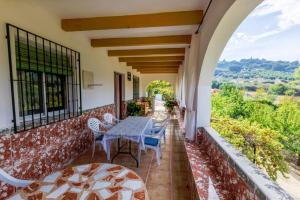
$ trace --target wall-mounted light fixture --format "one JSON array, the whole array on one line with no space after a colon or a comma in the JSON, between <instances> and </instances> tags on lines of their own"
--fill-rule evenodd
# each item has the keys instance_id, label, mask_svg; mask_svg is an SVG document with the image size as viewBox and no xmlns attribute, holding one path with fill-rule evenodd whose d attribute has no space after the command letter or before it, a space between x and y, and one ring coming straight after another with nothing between
<instances>
[{"instance_id":1,"label":"wall-mounted light fixture","mask_svg":"<svg viewBox=\"0 0 300 200\"><path fill-rule=\"evenodd\" d=\"M130 81L131 81L132 77L131 72L127 72L127 80Z\"/></svg>"}]
</instances>

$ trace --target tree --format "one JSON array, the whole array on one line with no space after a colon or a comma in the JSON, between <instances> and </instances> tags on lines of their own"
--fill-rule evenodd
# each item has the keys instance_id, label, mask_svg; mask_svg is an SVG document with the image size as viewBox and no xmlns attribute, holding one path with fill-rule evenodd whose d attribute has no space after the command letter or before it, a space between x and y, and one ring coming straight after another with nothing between
<instances>
[{"instance_id":1,"label":"tree","mask_svg":"<svg viewBox=\"0 0 300 200\"><path fill-rule=\"evenodd\" d=\"M276 131L266 128L261 127L258 123L252 123L247 120L243 119L238 120L227 117L220 117L212 122L212 127L216 129L220 134L248 157L252 161L258 166L266 170L271 179L276 180L278 172L282 173L284 175L288 172L288 168L286 163L282 154L283 145L279 142L280 134Z\"/></svg>"},{"instance_id":2,"label":"tree","mask_svg":"<svg viewBox=\"0 0 300 200\"><path fill-rule=\"evenodd\" d=\"M224 84L222 88L219 92L212 95L212 125L221 135L248 156L248 158L266 170L272 179L276 179L278 171L284 174L287 170L287 166L284 160L284 156L281 152L283 148L294 155L298 156L298 164L300 167L300 103L294 98L290 97L286 97L278 104L274 104L272 99L261 89L257 90L256 95L252 98L244 98L243 92L238 88L231 84Z\"/></svg>"},{"instance_id":3,"label":"tree","mask_svg":"<svg viewBox=\"0 0 300 200\"><path fill-rule=\"evenodd\" d=\"M295 69L294 76L294 77L296 80L300 80L300 65L299 67Z\"/></svg>"},{"instance_id":4,"label":"tree","mask_svg":"<svg viewBox=\"0 0 300 200\"><path fill-rule=\"evenodd\" d=\"M274 94L280 95L284 95L285 93L288 89L289 88L285 85L280 83L280 84L273 85L269 87L269 93Z\"/></svg>"},{"instance_id":5,"label":"tree","mask_svg":"<svg viewBox=\"0 0 300 200\"><path fill-rule=\"evenodd\" d=\"M157 95L155 94L160 94L162 95L164 99L171 98L175 97L174 96L174 91L171 84L169 82L162 80L156 80L152 82L147 86L147 88L148 96L151 97Z\"/></svg>"},{"instance_id":6,"label":"tree","mask_svg":"<svg viewBox=\"0 0 300 200\"><path fill-rule=\"evenodd\" d=\"M294 88L288 88L290 89L286 90L284 94L288 96L294 96L296 93L296 89Z\"/></svg>"},{"instance_id":7,"label":"tree","mask_svg":"<svg viewBox=\"0 0 300 200\"><path fill-rule=\"evenodd\" d=\"M282 142L287 150L297 155L298 156L297 165L299 165L300 167L300 107L295 100L291 99L292 98L288 98L283 100L283 101L278 108L275 113L275 115L272 121L273 123L273 130L277 130L287 138L287 139L282 141Z\"/></svg>"},{"instance_id":8,"label":"tree","mask_svg":"<svg viewBox=\"0 0 300 200\"><path fill-rule=\"evenodd\" d=\"M232 84L226 83L221 88L221 89L220 93L212 97L213 110L217 115L224 116L229 116L236 119L242 117L247 114L244 109L244 105L243 94L237 87Z\"/></svg>"},{"instance_id":9,"label":"tree","mask_svg":"<svg viewBox=\"0 0 300 200\"><path fill-rule=\"evenodd\" d=\"M242 68L241 66L231 66L230 65L229 70L235 72L239 72L243 69Z\"/></svg>"},{"instance_id":10,"label":"tree","mask_svg":"<svg viewBox=\"0 0 300 200\"><path fill-rule=\"evenodd\" d=\"M213 80L212 83L212 89L219 89L222 85L223 84L215 80Z\"/></svg>"}]
</instances>

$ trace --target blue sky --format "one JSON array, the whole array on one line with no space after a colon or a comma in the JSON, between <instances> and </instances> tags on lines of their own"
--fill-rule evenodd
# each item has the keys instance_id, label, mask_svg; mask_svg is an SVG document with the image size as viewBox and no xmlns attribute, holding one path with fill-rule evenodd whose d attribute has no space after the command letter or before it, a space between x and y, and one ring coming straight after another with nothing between
<instances>
[{"instance_id":1,"label":"blue sky","mask_svg":"<svg viewBox=\"0 0 300 200\"><path fill-rule=\"evenodd\" d=\"M239 60L245 58L263 58L271 60L287 60L292 61L296 60L300 61L300 0L265 0L245 19L235 32L227 44L220 59L233 60Z\"/></svg>"}]
</instances>

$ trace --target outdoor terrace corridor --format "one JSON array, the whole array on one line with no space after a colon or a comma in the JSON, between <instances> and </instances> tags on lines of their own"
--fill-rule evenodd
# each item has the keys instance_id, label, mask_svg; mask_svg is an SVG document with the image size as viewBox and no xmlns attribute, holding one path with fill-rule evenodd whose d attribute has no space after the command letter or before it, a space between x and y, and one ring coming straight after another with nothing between
<instances>
[{"instance_id":1,"label":"outdoor terrace corridor","mask_svg":"<svg viewBox=\"0 0 300 200\"><path fill-rule=\"evenodd\" d=\"M167 137L166 144L163 143L162 148L162 155L161 164L158 166L156 162L154 151L148 149L147 154L142 153L141 162L138 169L134 160L128 155L120 155L114 160L114 164L122 165L134 171L144 180L150 199L160 200L175 199L182 200L191 199L190 195L191 193L188 186L188 162L184 144L184 137L180 131L177 119L173 117L167 129L166 135ZM71 166L86 164L92 162L99 163L107 163L105 152L99 151L99 147L97 146L94 158L91 162L91 153L92 149L90 149L73 162L72 162ZM111 155L113 156L116 149L113 145ZM134 146L133 152L137 152L137 146Z\"/></svg>"}]
</instances>

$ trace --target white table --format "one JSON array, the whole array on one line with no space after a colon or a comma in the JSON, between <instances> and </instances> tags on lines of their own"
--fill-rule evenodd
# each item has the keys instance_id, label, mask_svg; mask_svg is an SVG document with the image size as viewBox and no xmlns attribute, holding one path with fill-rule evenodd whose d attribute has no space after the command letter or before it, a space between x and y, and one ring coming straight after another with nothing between
<instances>
[{"instance_id":1,"label":"white table","mask_svg":"<svg viewBox=\"0 0 300 200\"><path fill-rule=\"evenodd\" d=\"M120 154L128 154L135 159L138 168L139 164L138 159L132 154L131 147L131 141L137 142L137 143L141 144L144 149L144 140L143 142L144 135L147 129L151 129L153 124L152 123L152 119L149 117L133 116L135 117L131 116L123 120L114 126L114 127L107 131L107 133L103 136L109 138L114 137L118 137L118 151L116 155L112 158L111 162ZM120 143L120 138L124 138L129 140L129 151L125 152L121 151L122 147Z\"/></svg>"}]
</instances>

